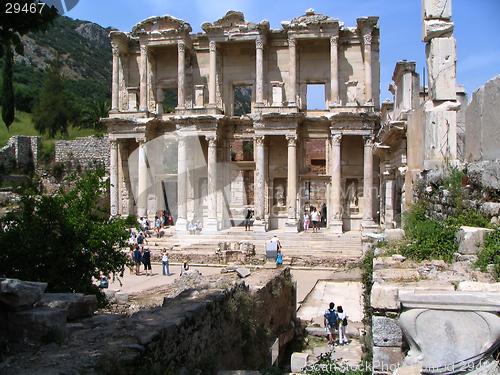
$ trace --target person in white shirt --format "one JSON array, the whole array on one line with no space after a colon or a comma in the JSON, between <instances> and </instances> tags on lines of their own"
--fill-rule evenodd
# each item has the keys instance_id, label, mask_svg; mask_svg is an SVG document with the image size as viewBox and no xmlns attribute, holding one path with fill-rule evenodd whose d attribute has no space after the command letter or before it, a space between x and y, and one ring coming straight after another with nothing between
<instances>
[{"instance_id":1,"label":"person in white shirt","mask_svg":"<svg viewBox=\"0 0 500 375\"><path fill-rule=\"evenodd\" d=\"M311 212L311 217L313 233L317 233L318 231L318 227L321 216L321 215L314 206L312 213Z\"/></svg>"},{"instance_id":2,"label":"person in white shirt","mask_svg":"<svg viewBox=\"0 0 500 375\"><path fill-rule=\"evenodd\" d=\"M346 313L343 310L342 306L339 305L337 308L338 320L338 341L339 345L342 345L350 343L349 342L346 336L346 325L344 325L344 321L347 317Z\"/></svg>"}]
</instances>

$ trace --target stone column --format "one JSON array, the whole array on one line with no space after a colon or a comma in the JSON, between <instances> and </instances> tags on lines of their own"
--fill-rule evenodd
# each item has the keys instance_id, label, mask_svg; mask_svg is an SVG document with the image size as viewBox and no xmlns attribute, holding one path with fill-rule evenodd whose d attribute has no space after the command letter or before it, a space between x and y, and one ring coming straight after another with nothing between
<instances>
[{"instance_id":1,"label":"stone column","mask_svg":"<svg viewBox=\"0 0 500 375\"><path fill-rule=\"evenodd\" d=\"M329 207L330 217L330 232L336 234L342 234L343 230L343 223L342 219L343 213L343 206L341 198L341 150L342 134L335 133L337 134L332 134L331 143L331 207Z\"/></svg>"},{"instance_id":2,"label":"stone column","mask_svg":"<svg viewBox=\"0 0 500 375\"><path fill-rule=\"evenodd\" d=\"M112 75L112 90L111 111L119 111L119 87L120 89L119 81L119 77L120 73L119 68L119 64L120 54L118 46L113 46L112 49L113 56L112 65L113 72Z\"/></svg>"},{"instance_id":3,"label":"stone column","mask_svg":"<svg viewBox=\"0 0 500 375\"><path fill-rule=\"evenodd\" d=\"M288 142L288 152L287 195L287 213L286 232L294 233L298 232L298 227L296 210L297 204L296 200L297 198L297 135L293 134L294 135L287 135L286 138Z\"/></svg>"},{"instance_id":4,"label":"stone column","mask_svg":"<svg viewBox=\"0 0 500 375\"><path fill-rule=\"evenodd\" d=\"M254 226L254 231L259 232L266 232L265 211L265 164L264 141L264 135L254 135L255 148L255 162L256 164L254 184L255 219Z\"/></svg>"},{"instance_id":5,"label":"stone column","mask_svg":"<svg viewBox=\"0 0 500 375\"><path fill-rule=\"evenodd\" d=\"M216 41L210 41L209 44L210 57L209 64L209 106L216 107L216 77L217 73L216 64L216 55L217 51L216 46Z\"/></svg>"},{"instance_id":6,"label":"stone column","mask_svg":"<svg viewBox=\"0 0 500 375\"><path fill-rule=\"evenodd\" d=\"M256 39L256 85L255 83L256 89L256 105L263 105L263 48L263 35L258 35Z\"/></svg>"},{"instance_id":7,"label":"stone column","mask_svg":"<svg viewBox=\"0 0 500 375\"><path fill-rule=\"evenodd\" d=\"M340 105L339 98L339 90L338 67L338 47L339 35L334 35L330 37L330 54L331 76L331 90L330 107L338 106Z\"/></svg>"},{"instance_id":8,"label":"stone column","mask_svg":"<svg viewBox=\"0 0 500 375\"><path fill-rule=\"evenodd\" d=\"M140 85L139 89L140 91L139 107L139 111L146 111L148 106L147 103L147 79L148 55L148 51L146 45L141 45L140 49L141 53L139 69L139 73Z\"/></svg>"},{"instance_id":9,"label":"stone column","mask_svg":"<svg viewBox=\"0 0 500 375\"><path fill-rule=\"evenodd\" d=\"M362 224L363 230L374 227L375 224L373 220L373 151L373 139L372 135L367 135L369 136L364 136L364 175L363 198L364 202L363 219Z\"/></svg>"},{"instance_id":10,"label":"stone column","mask_svg":"<svg viewBox=\"0 0 500 375\"><path fill-rule=\"evenodd\" d=\"M392 229L394 221L394 186L395 180L393 174L388 171L384 173L384 177L385 203L384 213L385 227Z\"/></svg>"},{"instance_id":11,"label":"stone column","mask_svg":"<svg viewBox=\"0 0 500 375\"><path fill-rule=\"evenodd\" d=\"M296 63L296 39L292 37L288 38L290 67L289 65L289 82L290 86L288 92L288 106L296 106L296 93L297 95L296 86L297 75L296 72L297 68Z\"/></svg>"},{"instance_id":12,"label":"stone column","mask_svg":"<svg viewBox=\"0 0 500 375\"><path fill-rule=\"evenodd\" d=\"M146 138L138 138L135 140L139 143L138 156L138 188L137 211L137 215L140 219L140 217L146 217L147 213L148 185L147 187L147 166L146 143Z\"/></svg>"},{"instance_id":13,"label":"stone column","mask_svg":"<svg viewBox=\"0 0 500 375\"><path fill-rule=\"evenodd\" d=\"M119 159L121 163L121 168L120 166L121 174L121 183L119 191L119 198L121 198L121 212L121 217L126 217L131 214L134 214L130 210L130 193L131 189L130 184L130 178L128 160L129 156L128 149L128 144L123 141L119 143Z\"/></svg>"},{"instance_id":14,"label":"stone column","mask_svg":"<svg viewBox=\"0 0 500 375\"><path fill-rule=\"evenodd\" d=\"M178 198L177 205L178 217L175 226L176 231L183 232L187 232L187 223L188 225L187 216L187 170L187 141L185 137L180 137L178 141L178 163L177 182Z\"/></svg>"},{"instance_id":15,"label":"stone column","mask_svg":"<svg viewBox=\"0 0 500 375\"><path fill-rule=\"evenodd\" d=\"M371 44L372 40L371 29L363 35L364 45L364 59L365 81L365 104L372 105L373 103L372 90L373 92L372 85L372 76L371 55L372 49Z\"/></svg>"},{"instance_id":16,"label":"stone column","mask_svg":"<svg viewBox=\"0 0 500 375\"><path fill-rule=\"evenodd\" d=\"M208 195L208 218L207 223L205 226L205 231L213 232L218 230L217 209L217 139L215 135L211 136L206 136L206 140L208 141L208 155L207 159L208 181L208 187L207 191Z\"/></svg>"},{"instance_id":17,"label":"stone column","mask_svg":"<svg viewBox=\"0 0 500 375\"><path fill-rule=\"evenodd\" d=\"M185 70L185 44L183 41L179 41L178 44L178 100L177 107L181 108L185 108L185 99L186 87L185 81L186 77Z\"/></svg>"},{"instance_id":18,"label":"stone column","mask_svg":"<svg viewBox=\"0 0 500 375\"><path fill-rule=\"evenodd\" d=\"M118 140L114 139L110 139L110 212L111 216L117 216L118 214L119 191L118 178Z\"/></svg>"}]
</instances>

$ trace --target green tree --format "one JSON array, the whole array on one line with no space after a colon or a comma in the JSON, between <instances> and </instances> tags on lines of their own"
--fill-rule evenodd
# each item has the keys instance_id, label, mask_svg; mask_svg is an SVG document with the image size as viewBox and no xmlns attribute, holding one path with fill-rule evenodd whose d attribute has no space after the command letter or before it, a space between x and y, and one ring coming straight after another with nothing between
<instances>
[{"instance_id":1,"label":"green tree","mask_svg":"<svg viewBox=\"0 0 500 375\"><path fill-rule=\"evenodd\" d=\"M126 245L127 233L124 228L135 225L135 218L130 217L126 220L118 218L110 218L108 212L102 206L102 199L109 186L108 182L103 180L104 170L89 172L81 178L73 181L75 187L66 191L62 189L55 195L42 194L37 188L27 189L20 199L20 209L3 217L0 223L0 243L4 244L0 253L0 277L16 278L27 281L48 282L48 292L75 292L101 295L98 287L92 282L101 275L122 275L127 258L120 248Z\"/></svg>"},{"instance_id":2,"label":"green tree","mask_svg":"<svg viewBox=\"0 0 500 375\"><path fill-rule=\"evenodd\" d=\"M57 59L51 63L39 95L39 99L34 107L33 114L33 120L35 129L42 135L48 132L49 138L54 138L58 132L62 135L67 134L67 129L75 120L78 116L77 109L70 93L65 88L65 81L61 71L61 62Z\"/></svg>"},{"instance_id":3,"label":"green tree","mask_svg":"<svg viewBox=\"0 0 500 375\"><path fill-rule=\"evenodd\" d=\"M34 0L22 0L14 2L10 2L5 0L0 0L0 57L4 56L4 68L2 72L3 77L2 92L2 118L8 130L14 120L15 110L14 92L12 74L13 57L12 48L20 55L24 53L21 37L29 32L42 32L47 30L50 24L58 15L58 11L54 6L49 7Z\"/></svg>"},{"instance_id":4,"label":"green tree","mask_svg":"<svg viewBox=\"0 0 500 375\"><path fill-rule=\"evenodd\" d=\"M83 128L93 129L97 131L106 131L106 126L102 123L101 119L107 117L109 112L111 108L110 104L108 100L100 101L94 100L93 102L85 107L82 112L78 127Z\"/></svg>"}]
</instances>

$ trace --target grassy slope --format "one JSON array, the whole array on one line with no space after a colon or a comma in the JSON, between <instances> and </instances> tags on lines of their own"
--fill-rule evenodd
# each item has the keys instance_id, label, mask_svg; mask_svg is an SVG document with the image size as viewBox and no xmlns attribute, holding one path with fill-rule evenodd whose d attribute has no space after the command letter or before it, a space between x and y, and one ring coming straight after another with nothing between
<instances>
[{"instance_id":1,"label":"grassy slope","mask_svg":"<svg viewBox=\"0 0 500 375\"><path fill-rule=\"evenodd\" d=\"M40 134L34 129L32 121L32 114L27 113L16 110L15 122L10 127L9 132L2 120L0 123L0 148L6 145L11 136L18 135L36 136ZM63 137L58 135L57 139L69 140L78 137L86 137L95 133L91 130L81 130L71 127L68 130L68 135ZM42 136L42 142L44 148L56 141L53 139L49 139L47 135Z\"/></svg>"}]
</instances>

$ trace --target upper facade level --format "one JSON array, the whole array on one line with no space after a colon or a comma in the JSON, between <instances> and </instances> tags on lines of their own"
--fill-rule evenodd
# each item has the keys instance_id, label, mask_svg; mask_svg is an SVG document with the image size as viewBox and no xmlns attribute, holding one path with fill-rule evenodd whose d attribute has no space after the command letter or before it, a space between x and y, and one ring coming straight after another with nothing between
<instances>
[{"instance_id":1,"label":"upper facade level","mask_svg":"<svg viewBox=\"0 0 500 375\"><path fill-rule=\"evenodd\" d=\"M249 113L285 113L304 112L308 115L317 115L327 112L378 112L380 78L378 17L360 17L355 27L346 27L337 19L315 13L311 8L304 15L282 23L282 29L270 29L269 22L252 23L245 20L242 12L230 11L220 20L202 25L203 33L193 33L189 23L168 15L149 18L135 25L131 32L114 31L110 33L113 51L112 117L164 117L186 115L223 114L227 116L238 116ZM311 104L312 91L320 101Z\"/></svg>"}]
</instances>

